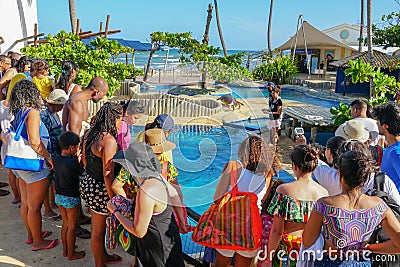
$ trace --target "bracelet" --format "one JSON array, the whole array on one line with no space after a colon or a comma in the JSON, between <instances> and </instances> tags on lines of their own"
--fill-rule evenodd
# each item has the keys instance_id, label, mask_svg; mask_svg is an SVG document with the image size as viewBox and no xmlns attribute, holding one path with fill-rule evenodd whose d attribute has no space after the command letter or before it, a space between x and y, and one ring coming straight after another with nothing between
<instances>
[{"instance_id":1,"label":"bracelet","mask_svg":"<svg viewBox=\"0 0 400 267\"><path fill-rule=\"evenodd\" d=\"M113 212L114 216L116 212L120 212L119 209L115 209Z\"/></svg>"},{"instance_id":2,"label":"bracelet","mask_svg":"<svg viewBox=\"0 0 400 267\"><path fill-rule=\"evenodd\" d=\"M49 157L46 158L47 161L51 159L52 159L52 157L50 153Z\"/></svg>"}]
</instances>

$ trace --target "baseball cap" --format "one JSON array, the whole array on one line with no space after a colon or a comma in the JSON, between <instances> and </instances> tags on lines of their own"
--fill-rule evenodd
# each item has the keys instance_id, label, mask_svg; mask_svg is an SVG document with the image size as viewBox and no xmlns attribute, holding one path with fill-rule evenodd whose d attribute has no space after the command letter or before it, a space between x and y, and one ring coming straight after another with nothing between
<instances>
[{"instance_id":1,"label":"baseball cap","mask_svg":"<svg viewBox=\"0 0 400 267\"><path fill-rule=\"evenodd\" d=\"M271 86L275 87L275 84L272 82L268 82L267 85L267 87Z\"/></svg>"},{"instance_id":2,"label":"baseball cap","mask_svg":"<svg viewBox=\"0 0 400 267\"><path fill-rule=\"evenodd\" d=\"M68 97L65 91L61 89L54 89L46 99L46 102L50 104L61 105L65 105L63 104L67 101Z\"/></svg>"},{"instance_id":3,"label":"baseball cap","mask_svg":"<svg viewBox=\"0 0 400 267\"><path fill-rule=\"evenodd\" d=\"M174 121L171 116L170 116L167 114L161 114L157 116L154 121L161 128L166 131L175 131L174 128Z\"/></svg>"}]
</instances>

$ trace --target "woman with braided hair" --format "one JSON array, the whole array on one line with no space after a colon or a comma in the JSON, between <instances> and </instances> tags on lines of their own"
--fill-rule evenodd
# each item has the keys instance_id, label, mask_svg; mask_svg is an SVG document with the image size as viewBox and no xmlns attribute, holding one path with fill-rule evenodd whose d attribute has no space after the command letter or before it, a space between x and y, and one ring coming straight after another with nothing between
<instances>
[{"instance_id":1,"label":"woman with braided hair","mask_svg":"<svg viewBox=\"0 0 400 267\"><path fill-rule=\"evenodd\" d=\"M74 61L70 60L67 60L62 62L62 70L57 82L55 86L55 88L61 89L65 91L68 97L79 91L81 91L81 87L73 82L76 77L77 77L78 71L79 70L77 65Z\"/></svg>"},{"instance_id":2,"label":"woman with braided hair","mask_svg":"<svg viewBox=\"0 0 400 267\"><path fill-rule=\"evenodd\" d=\"M117 138L118 130L121 124L123 110L121 105L114 103L106 102L92 119L90 128L83 138L82 159L85 171L80 180L80 191L81 197L89 205L91 213L91 247L94 257L96 267L102 267L106 264L117 263L123 259L117 255L109 255L105 249L105 238L106 218L108 214L107 203L114 195L112 188L111 188L114 177L114 164L112 160L118 149Z\"/></svg>"}]
</instances>

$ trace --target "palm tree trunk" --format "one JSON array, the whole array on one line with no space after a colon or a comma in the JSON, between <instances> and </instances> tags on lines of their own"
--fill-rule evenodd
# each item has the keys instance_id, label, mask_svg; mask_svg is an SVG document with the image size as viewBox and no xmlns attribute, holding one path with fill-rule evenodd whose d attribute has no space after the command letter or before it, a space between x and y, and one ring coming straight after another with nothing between
<instances>
[{"instance_id":1,"label":"palm tree trunk","mask_svg":"<svg viewBox=\"0 0 400 267\"><path fill-rule=\"evenodd\" d=\"M364 0L361 0L361 9L360 24L360 28L359 43L358 52L361 53L362 51L362 45L364 40L363 39L364 23Z\"/></svg>"},{"instance_id":2,"label":"palm tree trunk","mask_svg":"<svg viewBox=\"0 0 400 267\"><path fill-rule=\"evenodd\" d=\"M215 12L216 16L217 26L221 43L222 48L224 53L225 58L226 57L228 56L227 51L224 40L222 32L222 29L220 23L219 12L217 2L217 0L214 0Z\"/></svg>"},{"instance_id":3,"label":"palm tree trunk","mask_svg":"<svg viewBox=\"0 0 400 267\"><path fill-rule=\"evenodd\" d=\"M271 31L272 19L272 15L274 0L271 0L270 5L269 17L268 24L267 36L268 48L269 53L272 53L271 44L271 40L270 35Z\"/></svg>"},{"instance_id":4,"label":"palm tree trunk","mask_svg":"<svg viewBox=\"0 0 400 267\"><path fill-rule=\"evenodd\" d=\"M374 60L372 44L372 0L367 0L367 34L368 54L368 58L369 62L373 67L374 63ZM370 81L370 96L372 96L374 95L374 91L372 85L373 81L371 79Z\"/></svg>"},{"instance_id":5,"label":"palm tree trunk","mask_svg":"<svg viewBox=\"0 0 400 267\"><path fill-rule=\"evenodd\" d=\"M203 36L203 38L202 43L208 45L209 37L209 30L212 17L212 11L213 7L210 3L208 6L208 14L206 24L205 33ZM206 67L206 63L207 62L203 61L203 69L201 74L202 78L201 79L201 88L204 89L206 88L206 73L207 75Z\"/></svg>"},{"instance_id":6,"label":"palm tree trunk","mask_svg":"<svg viewBox=\"0 0 400 267\"><path fill-rule=\"evenodd\" d=\"M68 0L69 2L69 9L70 17L71 29L72 33L76 33L77 32L76 26L77 28L76 21L76 9L75 0Z\"/></svg>"},{"instance_id":7,"label":"palm tree trunk","mask_svg":"<svg viewBox=\"0 0 400 267\"><path fill-rule=\"evenodd\" d=\"M154 54L156 49L155 50L155 46L153 42L150 44L152 44L152 48L149 55L148 62L146 67L145 72L143 79L143 81L147 81L148 75L148 73L150 69L152 59L153 55Z\"/></svg>"}]
</instances>

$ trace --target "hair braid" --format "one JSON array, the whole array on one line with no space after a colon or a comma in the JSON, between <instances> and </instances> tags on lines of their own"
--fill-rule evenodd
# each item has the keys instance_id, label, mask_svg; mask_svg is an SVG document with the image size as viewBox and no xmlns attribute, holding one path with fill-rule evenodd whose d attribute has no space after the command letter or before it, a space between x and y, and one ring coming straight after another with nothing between
<instances>
[{"instance_id":1,"label":"hair braid","mask_svg":"<svg viewBox=\"0 0 400 267\"><path fill-rule=\"evenodd\" d=\"M108 102L103 105L92 119L91 122L91 127L87 135L86 140L86 148L91 147L95 140L99 140L102 133L106 132L110 134L117 140L117 133L118 131L116 127L116 120L122 117L123 110L122 106L116 103Z\"/></svg>"}]
</instances>

